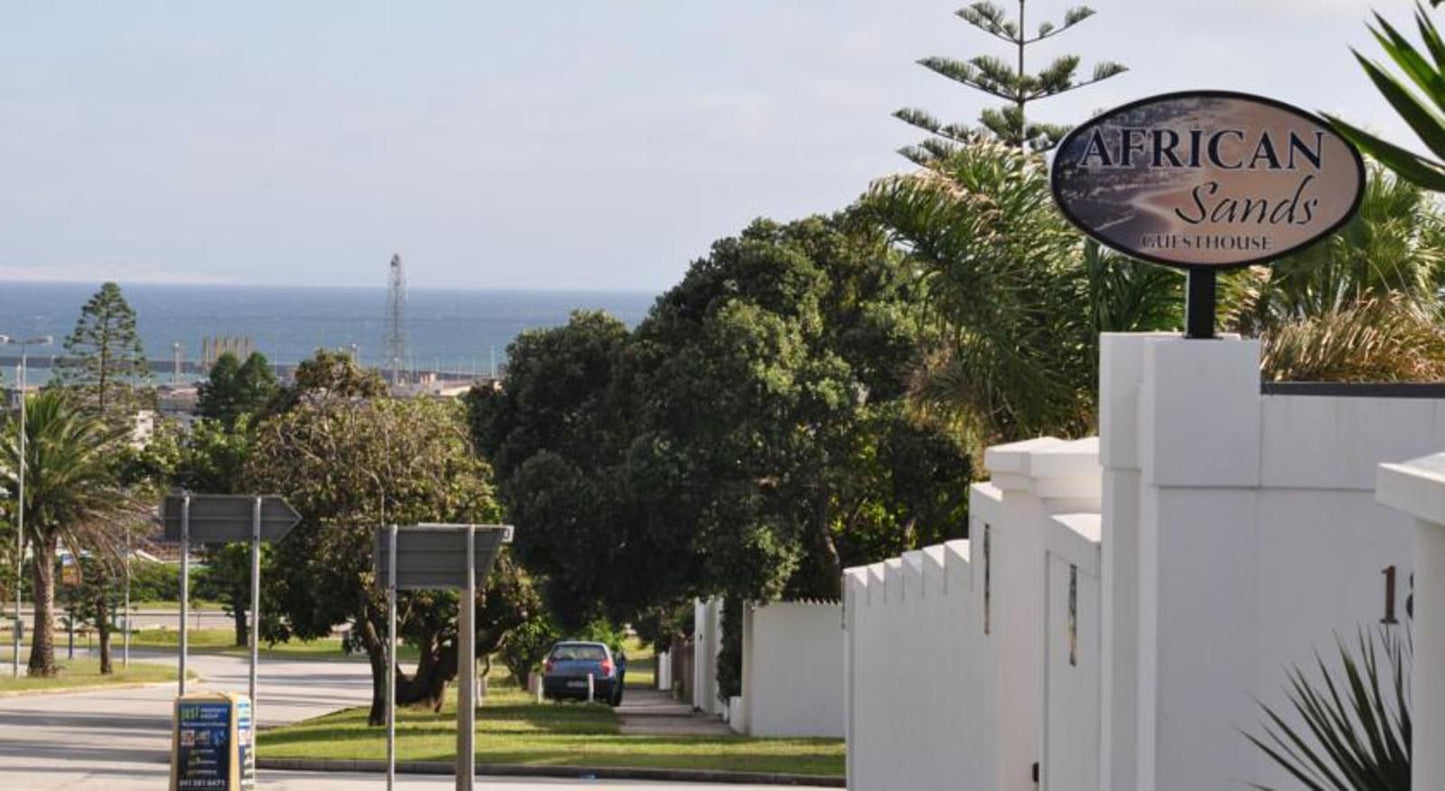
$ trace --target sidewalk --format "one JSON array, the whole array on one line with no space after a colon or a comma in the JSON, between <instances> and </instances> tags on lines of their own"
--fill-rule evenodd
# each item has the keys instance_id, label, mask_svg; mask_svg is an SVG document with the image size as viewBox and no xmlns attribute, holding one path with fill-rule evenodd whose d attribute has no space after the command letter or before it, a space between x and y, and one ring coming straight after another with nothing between
<instances>
[{"instance_id":1,"label":"sidewalk","mask_svg":"<svg viewBox=\"0 0 1445 791\"><path fill-rule=\"evenodd\" d=\"M622 705L616 708L621 733L627 735L702 736L720 736L734 735L729 727L717 717L693 712L689 705L677 702L665 691L629 688L625 693Z\"/></svg>"}]
</instances>

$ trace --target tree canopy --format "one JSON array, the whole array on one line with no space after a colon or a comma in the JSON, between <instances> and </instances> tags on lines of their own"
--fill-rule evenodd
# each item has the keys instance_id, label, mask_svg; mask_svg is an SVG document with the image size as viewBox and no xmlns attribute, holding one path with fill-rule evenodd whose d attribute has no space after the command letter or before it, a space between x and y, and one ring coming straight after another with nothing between
<instances>
[{"instance_id":1,"label":"tree canopy","mask_svg":"<svg viewBox=\"0 0 1445 791\"><path fill-rule=\"evenodd\" d=\"M134 388L150 381L150 371L136 327L136 316L117 284L108 281L83 307L73 332L64 341L65 356L57 360L54 370L55 383L71 390L80 405L110 419L129 422L137 405Z\"/></svg>"},{"instance_id":2,"label":"tree canopy","mask_svg":"<svg viewBox=\"0 0 1445 791\"><path fill-rule=\"evenodd\" d=\"M207 380L199 388L197 410L200 416L218 421L227 428L232 428L242 415L258 413L275 398L279 388L274 374L266 357L258 352L252 352L243 364L231 351L220 355L210 369Z\"/></svg>"},{"instance_id":3,"label":"tree canopy","mask_svg":"<svg viewBox=\"0 0 1445 791\"><path fill-rule=\"evenodd\" d=\"M561 618L573 625L600 613L628 619L650 607L695 594L722 594L755 600L777 595L838 596L842 565L966 531L967 454L947 435L910 421L904 402L924 327L912 305L909 278L881 235L847 215L781 224L759 221L734 238L719 241L630 333L620 322L599 314L579 313L564 327L523 334L509 349L507 374L499 389L476 389L468 399L477 446L496 464L500 490L518 530L518 552L529 567L547 577L547 592Z\"/></svg>"},{"instance_id":4,"label":"tree canopy","mask_svg":"<svg viewBox=\"0 0 1445 791\"><path fill-rule=\"evenodd\" d=\"M259 423L242 479L248 490L280 493L304 516L302 522L274 549L274 572L268 579L282 620L262 626L265 639L312 638L327 635L336 623L352 623L352 644L367 651L373 670L372 722L379 723L385 707L385 613L383 592L375 585L372 555L375 530L388 523L449 522L497 522L502 514L493 496L488 465L475 455L458 406L429 400L317 396L313 393L290 408ZM422 652L417 674L399 679L398 700L440 705L445 683L455 676L458 658L455 630L456 596L448 593L422 592L402 595L399 629ZM494 651L509 629L524 620L533 607L528 578L508 559L501 560L478 598L478 655Z\"/></svg>"}]
</instances>

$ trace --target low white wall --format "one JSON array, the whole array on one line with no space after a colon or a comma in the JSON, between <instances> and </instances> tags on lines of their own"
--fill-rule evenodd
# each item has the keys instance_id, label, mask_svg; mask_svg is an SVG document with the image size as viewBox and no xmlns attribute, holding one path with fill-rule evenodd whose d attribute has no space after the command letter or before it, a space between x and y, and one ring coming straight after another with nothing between
<instances>
[{"instance_id":1,"label":"low white wall","mask_svg":"<svg viewBox=\"0 0 1445 791\"><path fill-rule=\"evenodd\" d=\"M694 709L709 714L721 714L724 707L719 697L720 689L717 678L718 658L722 643L722 621L723 615L722 600L716 597L705 600L699 599L694 601L694 677L692 705Z\"/></svg>"},{"instance_id":2,"label":"low white wall","mask_svg":"<svg viewBox=\"0 0 1445 791\"><path fill-rule=\"evenodd\" d=\"M971 487L971 538L913 552L846 573L849 784L851 789L977 789L989 791L1033 791L1047 760L1076 775L1077 754L1059 734L1075 732L1097 734L1097 582L1082 581L1076 591L1076 628L1096 632L1076 646L1074 672L1045 677L1045 657L1061 650L1068 663L1070 567L1082 564L1085 576L1097 581L1097 443L1044 439L989 449L987 458L994 480ZM1045 760L1044 709L1051 709L1062 726ZM1046 608L1060 601L1059 634L1048 624ZM1047 558L1059 559L1062 583L1048 572ZM1062 783L1056 788L1089 791L1094 786ZM1083 518L1059 516L1083 510ZM1082 667L1076 661L1092 650Z\"/></svg>"},{"instance_id":3,"label":"low white wall","mask_svg":"<svg viewBox=\"0 0 1445 791\"><path fill-rule=\"evenodd\" d=\"M844 733L844 639L841 604L834 602L777 602L746 609L744 620L742 710L734 716L742 720L740 730L756 737L842 737Z\"/></svg>"}]
</instances>

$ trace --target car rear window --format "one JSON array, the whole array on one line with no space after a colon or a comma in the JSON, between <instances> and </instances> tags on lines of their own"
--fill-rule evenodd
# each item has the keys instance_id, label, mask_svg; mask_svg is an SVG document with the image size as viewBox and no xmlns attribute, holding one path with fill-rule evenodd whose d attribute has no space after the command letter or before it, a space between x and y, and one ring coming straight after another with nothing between
<instances>
[{"instance_id":1,"label":"car rear window","mask_svg":"<svg viewBox=\"0 0 1445 791\"><path fill-rule=\"evenodd\" d=\"M606 658L605 650L602 646L588 645L562 645L554 648L551 656L552 660L567 661L600 661Z\"/></svg>"}]
</instances>

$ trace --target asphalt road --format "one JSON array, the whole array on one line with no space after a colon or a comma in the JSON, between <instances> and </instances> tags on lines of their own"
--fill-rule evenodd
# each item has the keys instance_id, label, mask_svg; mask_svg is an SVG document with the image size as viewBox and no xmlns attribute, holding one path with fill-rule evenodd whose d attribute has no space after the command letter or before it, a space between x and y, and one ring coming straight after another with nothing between
<instances>
[{"instance_id":1,"label":"asphalt road","mask_svg":"<svg viewBox=\"0 0 1445 791\"><path fill-rule=\"evenodd\" d=\"M167 786L170 740L170 714L175 685L103 691L0 698L0 789L35 790L93 788L120 791L150 791ZM262 660L256 713L262 726L293 722L346 706L361 705L369 700L370 679L367 664L359 662ZM477 787L499 791L540 791L586 787L619 791L664 791L672 789L695 791L763 791L772 787L581 780L555 780L478 777ZM385 788L383 775L327 774L260 771L259 788L296 791ZM248 663L242 658L218 655L192 655L187 665L205 677L203 683L192 682L188 690L246 691ZM455 785L452 777L399 775L397 788L440 788ZM133 660L175 663L174 655L133 652Z\"/></svg>"}]
</instances>

